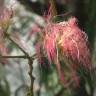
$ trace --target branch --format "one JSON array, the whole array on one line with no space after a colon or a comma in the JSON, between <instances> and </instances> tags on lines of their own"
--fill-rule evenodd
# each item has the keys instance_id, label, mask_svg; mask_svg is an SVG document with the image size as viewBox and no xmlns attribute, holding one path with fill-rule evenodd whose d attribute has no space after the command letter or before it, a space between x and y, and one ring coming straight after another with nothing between
<instances>
[{"instance_id":1,"label":"branch","mask_svg":"<svg viewBox=\"0 0 96 96\"><path fill-rule=\"evenodd\" d=\"M50 9L52 17L56 16L57 15L56 2L55 0L48 0L50 5L51 5L51 11Z\"/></svg>"},{"instance_id":2,"label":"branch","mask_svg":"<svg viewBox=\"0 0 96 96\"><path fill-rule=\"evenodd\" d=\"M22 58L27 59L29 57L25 56L0 56L0 58Z\"/></svg>"},{"instance_id":3,"label":"branch","mask_svg":"<svg viewBox=\"0 0 96 96\"><path fill-rule=\"evenodd\" d=\"M30 57L28 56L0 56L0 58L21 58L28 59L29 71L28 73L30 77L31 84L30 85L30 90L29 88L30 93L29 91L30 96L33 96L33 90L34 78L32 75L33 68L32 64L33 66L33 62L36 56L36 54L34 54L34 55ZM29 96L29 95L28 94L28 96Z\"/></svg>"},{"instance_id":4,"label":"branch","mask_svg":"<svg viewBox=\"0 0 96 96\"><path fill-rule=\"evenodd\" d=\"M8 39L18 47L28 58L29 56L29 54L24 50L22 49L24 48L22 48L12 39L10 35L6 33L6 35L7 39Z\"/></svg>"},{"instance_id":5,"label":"branch","mask_svg":"<svg viewBox=\"0 0 96 96\"><path fill-rule=\"evenodd\" d=\"M8 39L18 47L25 55L23 56L1 56L0 58L23 58L28 59L28 63L29 67L30 68L28 74L29 72L30 79L31 81L30 88L29 92L30 90L30 96L33 96L33 91L34 77L32 75L33 68L32 64L33 66L33 60L35 59L36 55L36 54L32 56L29 56L29 55L23 48L19 46L19 44L14 41L10 35L9 35L6 31L4 35L6 36L7 40Z\"/></svg>"},{"instance_id":6,"label":"branch","mask_svg":"<svg viewBox=\"0 0 96 96\"><path fill-rule=\"evenodd\" d=\"M29 91L30 89L30 96L34 96L33 92L33 88L34 80L35 79L32 75L33 68L32 64L33 66L33 61L30 57L28 60L29 68L29 73L28 71L30 78L31 82L30 87ZM28 93L27 95L29 96Z\"/></svg>"},{"instance_id":7,"label":"branch","mask_svg":"<svg viewBox=\"0 0 96 96\"><path fill-rule=\"evenodd\" d=\"M5 37L18 47L24 54L24 56L0 56L0 58L24 58L28 59L29 69L30 67L29 72L29 74L31 82L30 89L30 96L33 96L33 89L34 77L32 76L33 66L32 67L33 63L33 60L36 58L33 58L37 55L30 56L22 47L23 46L19 46L21 45L17 43L20 41L16 42L14 39L14 37L10 36L7 32L8 29L10 24L8 22L7 27L6 25L4 30L2 26L2 28L4 32L2 33L4 33L4 37ZM8 18L9 21L11 18ZM5 21L4 24L6 23ZM5 14L4 13L4 15L5 15ZM4 19L5 19L5 18L4 17Z\"/></svg>"},{"instance_id":8,"label":"branch","mask_svg":"<svg viewBox=\"0 0 96 96\"><path fill-rule=\"evenodd\" d=\"M23 55L21 56L0 56L0 58L18 58L29 59L29 57L27 56ZM36 54L32 55L34 56L30 56L30 57L33 61L36 57Z\"/></svg>"}]
</instances>

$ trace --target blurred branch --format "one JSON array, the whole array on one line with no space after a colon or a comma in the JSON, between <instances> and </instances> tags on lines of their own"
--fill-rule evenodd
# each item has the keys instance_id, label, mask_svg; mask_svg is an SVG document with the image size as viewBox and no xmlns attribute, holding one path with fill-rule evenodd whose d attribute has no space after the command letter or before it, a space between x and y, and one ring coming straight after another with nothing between
<instances>
[{"instance_id":1,"label":"blurred branch","mask_svg":"<svg viewBox=\"0 0 96 96\"><path fill-rule=\"evenodd\" d=\"M33 96L33 89L34 77L32 76L33 66L32 67L33 63L34 58L35 60L36 55L34 55L30 57L26 56L0 56L0 58L21 58L28 59L29 70L28 74L29 73L30 79L31 81L30 88L29 92L30 90L30 96Z\"/></svg>"},{"instance_id":2,"label":"blurred branch","mask_svg":"<svg viewBox=\"0 0 96 96\"><path fill-rule=\"evenodd\" d=\"M30 87L29 91L30 90L30 96L34 96L33 91L33 87L34 79L35 79L32 75L33 68L32 64L33 66L33 61L30 57L28 60L29 68L29 73L28 71L30 78L31 82ZM29 94L27 94L28 96L29 96Z\"/></svg>"},{"instance_id":3,"label":"blurred branch","mask_svg":"<svg viewBox=\"0 0 96 96\"><path fill-rule=\"evenodd\" d=\"M51 11L50 9L52 17L56 16L57 15L56 2L55 0L48 0L51 8Z\"/></svg>"},{"instance_id":4,"label":"blurred branch","mask_svg":"<svg viewBox=\"0 0 96 96\"><path fill-rule=\"evenodd\" d=\"M22 50L24 49L20 47L11 37L8 33L5 33L5 35L7 38L8 39L18 47L27 57L29 57L28 53L24 50Z\"/></svg>"},{"instance_id":5,"label":"blurred branch","mask_svg":"<svg viewBox=\"0 0 96 96\"><path fill-rule=\"evenodd\" d=\"M4 36L8 39L20 49L25 55L23 56L1 56L1 58L24 58L28 59L29 70L28 74L29 73L30 80L31 80L30 88L29 92L30 90L30 96L33 96L33 89L34 77L32 76L33 66L32 67L33 64L34 56L37 56L35 55L31 56L21 47L20 46L17 42L16 43L14 39L13 41L13 38L6 32L8 31L5 31L4 34ZM9 28L7 26L6 30Z\"/></svg>"},{"instance_id":6,"label":"blurred branch","mask_svg":"<svg viewBox=\"0 0 96 96\"><path fill-rule=\"evenodd\" d=\"M21 55L23 56L0 56L0 58L21 58L28 59L28 57L24 55L25 56ZM30 57L32 58L30 59L33 59L37 56L34 55Z\"/></svg>"},{"instance_id":7,"label":"blurred branch","mask_svg":"<svg viewBox=\"0 0 96 96\"><path fill-rule=\"evenodd\" d=\"M50 4L54 4L52 5L53 6L53 10L54 10L54 8L56 9L56 11L54 11L54 13L57 13L55 14L56 15L56 14L62 14L65 13L66 8L65 7L64 3L62 4L61 3L58 3L58 1L57 0L43 0L44 2L43 3L40 3L38 0L37 2L32 2L32 0L17 0L19 3L22 4L26 9L29 10L30 12L35 12L36 14L39 14L39 15L44 15L44 12L48 11L49 8L49 2ZM55 5L55 7L53 5ZM61 1L60 1L61 2ZM50 2L51 2L51 3ZM53 2L53 3L52 2ZM57 12L56 12L57 11Z\"/></svg>"},{"instance_id":8,"label":"blurred branch","mask_svg":"<svg viewBox=\"0 0 96 96\"><path fill-rule=\"evenodd\" d=\"M32 67L33 63L34 58L35 60L36 55L36 54L30 57L26 56L0 56L0 58L21 58L28 59L29 70L28 74L29 73L30 79L31 81L30 88L29 92L30 90L30 96L33 96L33 89L34 77L32 76L33 66Z\"/></svg>"},{"instance_id":9,"label":"blurred branch","mask_svg":"<svg viewBox=\"0 0 96 96\"><path fill-rule=\"evenodd\" d=\"M0 58L24 58L25 59L29 57L25 56L0 56Z\"/></svg>"}]
</instances>

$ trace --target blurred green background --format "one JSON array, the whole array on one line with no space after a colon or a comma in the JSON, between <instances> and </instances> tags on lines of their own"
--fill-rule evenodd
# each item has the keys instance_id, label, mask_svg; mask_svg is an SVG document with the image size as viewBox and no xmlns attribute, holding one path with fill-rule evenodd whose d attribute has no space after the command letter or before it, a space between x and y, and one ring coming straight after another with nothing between
<instances>
[{"instance_id":1,"label":"blurred green background","mask_svg":"<svg viewBox=\"0 0 96 96\"><path fill-rule=\"evenodd\" d=\"M32 55L35 53L34 42L36 38L35 37L37 36L33 35L32 34L32 27L33 29L35 24L36 24L42 27L44 26L44 18L43 20L44 13L46 13L49 7L49 6L48 2L51 0L0 0L0 11L2 10L2 6L12 7L14 10L14 15L12 20L12 24L11 24L9 29L8 30L9 33L14 34L19 34L20 40L20 42L26 47L24 47L27 52L31 55ZM32 73L35 78L34 85L34 96L96 96L96 87L94 82L96 82L95 79L91 82L90 80L90 85L94 85L94 87L90 88L85 81L83 82L82 80L80 87L76 89L69 89L71 88L64 89L62 85L58 82L58 77L55 69L53 65L49 70L48 66L42 66L40 67L37 61L38 60L34 60L33 69L33 73ZM87 33L89 39L90 45L89 45L91 49L93 66L95 67L96 65L96 18L96 0L54 0L55 2L56 7L58 16L60 14L64 14L68 12L72 12L70 13L78 19L78 21L79 27ZM8 64L2 65L1 63L0 66L0 96L26 96L27 90L28 92L28 87L30 84L30 79L28 75L28 70L29 70L27 62L27 60L23 59L8 59ZM9 50L10 50L10 54L8 55L21 55L23 54L12 42L6 41L6 44ZM92 90L92 94L91 92Z\"/></svg>"}]
</instances>

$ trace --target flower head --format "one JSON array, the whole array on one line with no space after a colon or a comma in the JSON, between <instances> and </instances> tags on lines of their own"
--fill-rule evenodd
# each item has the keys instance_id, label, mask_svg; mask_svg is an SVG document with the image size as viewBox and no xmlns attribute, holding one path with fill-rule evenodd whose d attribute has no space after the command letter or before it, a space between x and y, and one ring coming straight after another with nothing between
<instances>
[{"instance_id":1,"label":"flower head","mask_svg":"<svg viewBox=\"0 0 96 96\"><path fill-rule=\"evenodd\" d=\"M59 72L60 80L61 78L62 82L66 82L67 81L63 79L65 78L63 77L65 74L65 72L63 76L62 74L62 73L66 71L63 70L66 70L61 68L61 64L59 63L63 62L65 63L65 67L66 65L68 69L67 72L67 75L70 77L69 78L73 77L73 74L70 73L74 73L75 75L75 77L77 77L76 72L77 71L79 66L81 66L85 68L85 70L90 70L91 68L91 56L90 51L88 47L88 42L86 33L84 32L78 27L76 18L74 17L72 17L67 20L69 21L65 21L58 23L47 23L49 24L45 27L44 31L45 33L43 37L44 43L44 48L45 52L47 55L50 62L54 62L55 65L56 63L58 74ZM76 80L78 80L78 78L73 80L72 81L72 82ZM71 74L69 75L68 74Z\"/></svg>"}]
</instances>

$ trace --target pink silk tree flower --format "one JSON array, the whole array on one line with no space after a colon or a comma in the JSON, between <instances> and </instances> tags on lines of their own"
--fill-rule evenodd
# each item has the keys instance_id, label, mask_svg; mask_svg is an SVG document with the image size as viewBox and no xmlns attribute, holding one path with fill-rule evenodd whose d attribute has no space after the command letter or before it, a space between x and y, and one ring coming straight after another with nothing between
<instances>
[{"instance_id":1,"label":"pink silk tree flower","mask_svg":"<svg viewBox=\"0 0 96 96\"><path fill-rule=\"evenodd\" d=\"M50 63L55 60L57 56L57 51L56 53L57 49L56 46L57 48L57 41L59 37L60 33L60 30L58 25L56 24L49 23L45 28L44 31L44 37L43 35L44 43L44 49L47 54L48 58L50 62Z\"/></svg>"},{"instance_id":2,"label":"pink silk tree flower","mask_svg":"<svg viewBox=\"0 0 96 96\"><path fill-rule=\"evenodd\" d=\"M65 56L66 55L67 57L73 59L71 60L77 62L77 64L82 64L82 67L83 65L86 69L90 69L91 67L91 56L90 51L88 47L88 40L87 40L88 38L85 32L81 31L77 25L76 23L76 19L74 18L70 18L66 23L65 25L61 24L60 24L62 27L63 35L61 37L59 42L62 50L62 54L63 52ZM64 27L66 28L63 28Z\"/></svg>"},{"instance_id":3,"label":"pink silk tree flower","mask_svg":"<svg viewBox=\"0 0 96 96\"><path fill-rule=\"evenodd\" d=\"M44 47L45 54L47 55L49 61L54 63L56 65L57 71L59 75L61 82L62 83L66 86L70 85L70 83L78 83L79 78L76 73L78 69L78 67L85 67L83 68L87 71L90 71L92 67L91 59L91 55L90 51L88 47L88 40L86 33L84 32L78 27L76 18L74 17L72 17L67 20L69 21L65 21L58 23L48 23L44 29L44 33L45 33L43 37L44 41L43 45ZM61 62L64 62L65 66L65 68L62 68L61 66ZM68 78L65 77L67 76Z\"/></svg>"}]
</instances>

